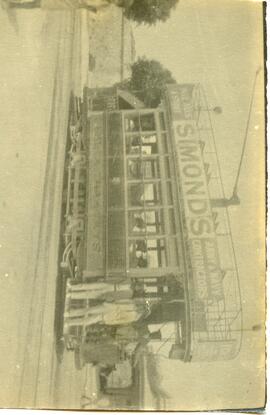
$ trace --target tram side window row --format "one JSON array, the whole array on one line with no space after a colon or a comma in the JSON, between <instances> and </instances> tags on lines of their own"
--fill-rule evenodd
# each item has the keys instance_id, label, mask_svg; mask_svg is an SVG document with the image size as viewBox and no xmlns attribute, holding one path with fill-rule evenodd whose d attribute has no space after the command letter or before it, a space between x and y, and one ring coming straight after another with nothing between
<instances>
[{"instance_id":1,"label":"tram side window row","mask_svg":"<svg viewBox=\"0 0 270 415\"><path fill-rule=\"evenodd\" d=\"M170 168L170 162L168 152L168 148L164 117L160 115L158 123L153 112L144 114L133 113L125 115L124 122L125 130L124 141L127 177L127 194L128 224L128 256L130 268L154 268L165 267L169 265L174 266L178 264L178 256L176 238L176 228L173 205L173 197ZM163 160L163 167L161 170L161 156Z\"/></svg>"}]
</instances>

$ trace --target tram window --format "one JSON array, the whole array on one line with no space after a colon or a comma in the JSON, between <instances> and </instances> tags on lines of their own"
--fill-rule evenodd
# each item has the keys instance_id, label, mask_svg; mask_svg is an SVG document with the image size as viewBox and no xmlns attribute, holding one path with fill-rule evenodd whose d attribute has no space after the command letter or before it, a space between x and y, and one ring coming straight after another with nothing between
<instances>
[{"instance_id":1,"label":"tram window","mask_svg":"<svg viewBox=\"0 0 270 415\"><path fill-rule=\"evenodd\" d=\"M151 159L147 160L143 160L143 176L145 179L158 178L160 177L159 164L157 159Z\"/></svg>"},{"instance_id":2,"label":"tram window","mask_svg":"<svg viewBox=\"0 0 270 415\"><path fill-rule=\"evenodd\" d=\"M139 135L135 135L131 134L133 135L126 136L126 150L127 154L132 155L140 154L141 152L141 138Z\"/></svg>"},{"instance_id":3,"label":"tram window","mask_svg":"<svg viewBox=\"0 0 270 415\"><path fill-rule=\"evenodd\" d=\"M142 160L138 158L139 159L128 159L127 162L127 168L128 178L132 180L138 180L143 178L143 171L142 164Z\"/></svg>"},{"instance_id":4,"label":"tram window","mask_svg":"<svg viewBox=\"0 0 270 415\"><path fill-rule=\"evenodd\" d=\"M146 231L146 224L144 214L144 212L136 211L131 211L130 210L128 219L129 221L129 234L135 235L138 234L144 234Z\"/></svg>"},{"instance_id":5,"label":"tram window","mask_svg":"<svg viewBox=\"0 0 270 415\"><path fill-rule=\"evenodd\" d=\"M119 158L111 158L113 159L109 159L109 178L115 182L115 183L120 181L119 180L123 175L123 160Z\"/></svg>"},{"instance_id":6,"label":"tram window","mask_svg":"<svg viewBox=\"0 0 270 415\"><path fill-rule=\"evenodd\" d=\"M141 114L140 117L141 130L144 131L153 131L156 129L155 122L154 114L152 113L148 113L150 114Z\"/></svg>"},{"instance_id":7,"label":"tram window","mask_svg":"<svg viewBox=\"0 0 270 415\"><path fill-rule=\"evenodd\" d=\"M131 235L146 234L144 233L151 234L160 234L164 232L163 212L158 210L149 210L143 212L139 211L133 211L129 212L129 234Z\"/></svg>"},{"instance_id":8,"label":"tram window","mask_svg":"<svg viewBox=\"0 0 270 415\"><path fill-rule=\"evenodd\" d=\"M147 241L147 255L148 267L150 268L154 268L166 266L165 244L163 239L153 239Z\"/></svg>"},{"instance_id":9,"label":"tram window","mask_svg":"<svg viewBox=\"0 0 270 415\"><path fill-rule=\"evenodd\" d=\"M165 244L163 239L138 239L135 241L130 241L129 246L129 262L130 268L156 268L166 266L166 259Z\"/></svg>"},{"instance_id":10,"label":"tram window","mask_svg":"<svg viewBox=\"0 0 270 415\"><path fill-rule=\"evenodd\" d=\"M125 115L125 131L130 132L135 131L139 131L139 116L136 114L127 114L129 115Z\"/></svg>"},{"instance_id":11,"label":"tram window","mask_svg":"<svg viewBox=\"0 0 270 415\"><path fill-rule=\"evenodd\" d=\"M164 113L162 112L159 113L160 129L164 131L165 129L166 131L166 127Z\"/></svg>"},{"instance_id":12,"label":"tram window","mask_svg":"<svg viewBox=\"0 0 270 415\"><path fill-rule=\"evenodd\" d=\"M158 210L148 211L148 210L143 213L145 220L146 224L147 234L160 234L164 232L164 227L163 212L162 210Z\"/></svg>"},{"instance_id":13,"label":"tram window","mask_svg":"<svg viewBox=\"0 0 270 415\"><path fill-rule=\"evenodd\" d=\"M166 184L167 190L167 194L168 204L171 205L173 204L173 200L172 185L170 181L167 181Z\"/></svg>"},{"instance_id":14,"label":"tram window","mask_svg":"<svg viewBox=\"0 0 270 415\"><path fill-rule=\"evenodd\" d=\"M130 206L143 206L144 202L144 188L142 183L137 183L139 184L129 184L128 187L128 201Z\"/></svg>"},{"instance_id":15,"label":"tram window","mask_svg":"<svg viewBox=\"0 0 270 415\"><path fill-rule=\"evenodd\" d=\"M169 215L168 213L169 223L169 231L171 235L175 235L176 233L176 227L175 218L174 209L169 209L168 211Z\"/></svg>"},{"instance_id":16,"label":"tram window","mask_svg":"<svg viewBox=\"0 0 270 415\"><path fill-rule=\"evenodd\" d=\"M142 154L145 155L157 154L158 153L157 142L157 135L155 134L153 134L149 136L145 135L141 137L142 141Z\"/></svg>"},{"instance_id":17,"label":"tram window","mask_svg":"<svg viewBox=\"0 0 270 415\"><path fill-rule=\"evenodd\" d=\"M145 183L144 186L144 197L145 205L151 206L158 205L161 201L160 187L159 184L155 183Z\"/></svg>"},{"instance_id":18,"label":"tram window","mask_svg":"<svg viewBox=\"0 0 270 415\"><path fill-rule=\"evenodd\" d=\"M129 264L130 268L145 268L148 266L147 255L147 243L146 239L139 239L135 241L130 241L129 246Z\"/></svg>"}]
</instances>

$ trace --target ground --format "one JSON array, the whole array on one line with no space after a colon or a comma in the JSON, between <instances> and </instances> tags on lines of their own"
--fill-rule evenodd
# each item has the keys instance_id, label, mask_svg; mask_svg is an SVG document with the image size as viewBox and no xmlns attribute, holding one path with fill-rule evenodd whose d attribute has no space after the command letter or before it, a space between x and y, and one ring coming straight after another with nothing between
<instances>
[{"instance_id":1,"label":"ground","mask_svg":"<svg viewBox=\"0 0 270 415\"><path fill-rule=\"evenodd\" d=\"M4 11L0 13L1 27L1 82L0 86L2 102L0 113L1 138L0 151L2 156L0 185L1 199L1 213L0 318L1 343L0 378L5 379L0 392L0 406L19 407L74 407L79 405L80 394L72 385L79 386L78 379L83 379L82 373L74 371L74 363L71 355L67 355L60 367L56 357L54 339L54 313L57 272L57 254L59 235L62 180L70 89L81 90L81 77L75 75L80 72L81 40L84 15L70 12L46 12L37 10L29 12L23 11L17 14L17 33Z\"/></svg>"}]
</instances>

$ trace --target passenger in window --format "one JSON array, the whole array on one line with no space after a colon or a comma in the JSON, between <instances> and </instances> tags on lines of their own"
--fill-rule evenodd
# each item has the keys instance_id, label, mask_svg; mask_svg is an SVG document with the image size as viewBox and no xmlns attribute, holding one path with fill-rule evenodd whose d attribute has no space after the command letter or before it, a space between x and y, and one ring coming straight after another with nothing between
<instances>
[{"instance_id":1,"label":"passenger in window","mask_svg":"<svg viewBox=\"0 0 270 415\"><path fill-rule=\"evenodd\" d=\"M146 225L143 218L138 214L133 214L135 215L131 217L131 228L133 233L141 233L146 231Z\"/></svg>"},{"instance_id":2,"label":"passenger in window","mask_svg":"<svg viewBox=\"0 0 270 415\"><path fill-rule=\"evenodd\" d=\"M136 185L132 185L129 190L129 194L130 202L132 206L142 206L143 204L142 195L143 197L144 190L143 185L140 183Z\"/></svg>"},{"instance_id":3,"label":"passenger in window","mask_svg":"<svg viewBox=\"0 0 270 415\"><path fill-rule=\"evenodd\" d=\"M140 136L136 136L131 138L129 146L127 150L129 154L135 155L133 154L138 154L140 153L141 145L141 140Z\"/></svg>"},{"instance_id":4,"label":"passenger in window","mask_svg":"<svg viewBox=\"0 0 270 415\"><path fill-rule=\"evenodd\" d=\"M146 259L143 255L139 257L137 263L137 267L142 268L147 268L148 263L147 258Z\"/></svg>"},{"instance_id":5,"label":"passenger in window","mask_svg":"<svg viewBox=\"0 0 270 415\"><path fill-rule=\"evenodd\" d=\"M147 244L145 240L136 240L136 252L147 252Z\"/></svg>"},{"instance_id":6,"label":"passenger in window","mask_svg":"<svg viewBox=\"0 0 270 415\"><path fill-rule=\"evenodd\" d=\"M143 175L142 172L142 164L140 160L128 160L128 167L129 177L132 178L137 179L141 179Z\"/></svg>"},{"instance_id":7,"label":"passenger in window","mask_svg":"<svg viewBox=\"0 0 270 415\"><path fill-rule=\"evenodd\" d=\"M155 130L155 122L153 114L149 114L145 115L141 115L141 127L143 131L151 131Z\"/></svg>"},{"instance_id":8,"label":"passenger in window","mask_svg":"<svg viewBox=\"0 0 270 415\"><path fill-rule=\"evenodd\" d=\"M141 216L137 215L139 216L135 216L135 226L139 228L140 229L145 229L146 225L144 220Z\"/></svg>"},{"instance_id":9,"label":"passenger in window","mask_svg":"<svg viewBox=\"0 0 270 415\"><path fill-rule=\"evenodd\" d=\"M126 130L130 132L134 131L138 131L139 129L139 124L137 116L135 119L135 117L132 119L126 119Z\"/></svg>"},{"instance_id":10,"label":"passenger in window","mask_svg":"<svg viewBox=\"0 0 270 415\"><path fill-rule=\"evenodd\" d=\"M127 152L130 153L133 146L134 147L140 147L141 141L141 140L140 136L136 134L137 135L131 136L127 136L126 139Z\"/></svg>"}]
</instances>

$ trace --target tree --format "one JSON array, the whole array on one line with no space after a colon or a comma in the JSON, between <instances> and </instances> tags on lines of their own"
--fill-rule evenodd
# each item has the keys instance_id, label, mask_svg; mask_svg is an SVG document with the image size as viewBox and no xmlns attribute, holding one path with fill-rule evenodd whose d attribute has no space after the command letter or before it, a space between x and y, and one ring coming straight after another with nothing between
<instances>
[{"instance_id":1,"label":"tree","mask_svg":"<svg viewBox=\"0 0 270 415\"><path fill-rule=\"evenodd\" d=\"M152 25L159 21L166 21L170 16L171 9L175 8L179 0L134 0L131 5L125 8L125 16L130 19L135 21L140 24L147 24Z\"/></svg>"},{"instance_id":2,"label":"tree","mask_svg":"<svg viewBox=\"0 0 270 415\"><path fill-rule=\"evenodd\" d=\"M125 80L121 83L117 85L120 88L128 90L144 102L147 107L154 108L160 104L163 91L165 90L167 84L177 83L169 70L164 68L157 60L149 60L144 57L137 60L131 67L131 77L129 80Z\"/></svg>"}]
</instances>

